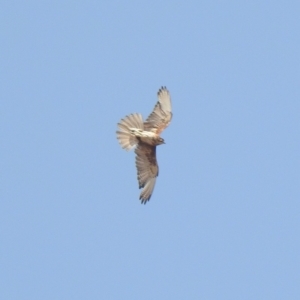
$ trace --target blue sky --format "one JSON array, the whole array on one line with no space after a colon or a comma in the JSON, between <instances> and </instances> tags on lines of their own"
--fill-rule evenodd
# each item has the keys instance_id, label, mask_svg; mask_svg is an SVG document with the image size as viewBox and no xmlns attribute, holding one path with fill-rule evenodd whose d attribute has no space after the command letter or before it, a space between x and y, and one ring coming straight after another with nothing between
<instances>
[{"instance_id":1,"label":"blue sky","mask_svg":"<svg viewBox=\"0 0 300 300\"><path fill-rule=\"evenodd\" d=\"M0 289L1 299L229 299L298 299L300 291L300 190L299 186L300 172L300 100L300 37L300 5L297 1L3 1L0 13L1 37L0 59L1 65L0 114L1 162L0 213ZM140 112L145 118L155 106L157 90L165 84L171 92L173 105L173 122L163 134L166 144L157 148L160 172L152 199L145 205L140 204L133 152L127 153L118 146L115 133L119 120L129 113Z\"/></svg>"}]
</instances>

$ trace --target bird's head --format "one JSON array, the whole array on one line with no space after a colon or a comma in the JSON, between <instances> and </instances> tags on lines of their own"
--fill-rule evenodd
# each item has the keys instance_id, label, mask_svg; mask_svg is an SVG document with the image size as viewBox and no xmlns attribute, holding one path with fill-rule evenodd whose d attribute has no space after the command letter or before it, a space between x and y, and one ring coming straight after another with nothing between
<instances>
[{"instance_id":1,"label":"bird's head","mask_svg":"<svg viewBox=\"0 0 300 300\"><path fill-rule=\"evenodd\" d=\"M165 144L165 142L163 138L159 137L157 141L158 141L158 145Z\"/></svg>"}]
</instances>

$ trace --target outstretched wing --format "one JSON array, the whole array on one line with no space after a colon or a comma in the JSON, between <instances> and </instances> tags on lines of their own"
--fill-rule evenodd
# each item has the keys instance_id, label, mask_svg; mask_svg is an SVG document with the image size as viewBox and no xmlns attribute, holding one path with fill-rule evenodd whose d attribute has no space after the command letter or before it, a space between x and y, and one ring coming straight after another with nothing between
<instances>
[{"instance_id":1,"label":"outstretched wing","mask_svg":"<svg viewBox=\"0 0 300 300\"><path fill-rule=\"evenodd\" d=\"M171 105L171 99L170 94L166 87L163 87L159 89L158 94L158 101L155 106L153 111L149 116L145 122L144 125L144 130L149 131L155 132L155 133L159 134L169 125L172 118Z\"/></svg>"},{"instance_id":2,"label":"outstretched wing","mask_svg":"<svg viewBox=\"0 0 300 300\"><path fill-rule=\"evenodd\" d=\"M158 173L158 166L156 158L156 146L151 146L147 144L140 142L135 150L136 156L136 164L138 176L139 188L143 188L142 193L141 191L140 198L141 202L145 204L146 202L150 200L155 184Z\"/></svg>"}]
</instances>

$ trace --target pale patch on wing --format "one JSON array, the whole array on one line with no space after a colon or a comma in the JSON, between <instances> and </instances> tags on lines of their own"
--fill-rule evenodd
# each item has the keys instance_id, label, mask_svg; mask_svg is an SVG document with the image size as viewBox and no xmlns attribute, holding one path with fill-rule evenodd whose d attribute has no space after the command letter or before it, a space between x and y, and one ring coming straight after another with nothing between
<instances>
[{"instance_id":1,"label":"pale patch on wing","mask_svg":"<svg viewBox=\"0 0 300 300\"><path fill-rule=\"evenodd\" d=\"M143 204L150 200L155 184L158 173L158 167L156 157L156 147L140 142L135 150L136 156L136 164L138 176L139 188L143 188L143 189L140 195L140 199Z\"/></svg>"},{"instance_id":2,"label":"pale patch on wing","mask_svg":"<svg viewBox=\"0 0 300 300\"><path fill-rule=\"evenodd\" d=\"M170 123L172 118L172 114L171 99L170 94L166 87L162 87L158 92L158 101L155 106L152 113L151 113L147 119L144 124L144 128L145 130L154 132L158 134L160 134Z\"/></svg>"}]
</instances>

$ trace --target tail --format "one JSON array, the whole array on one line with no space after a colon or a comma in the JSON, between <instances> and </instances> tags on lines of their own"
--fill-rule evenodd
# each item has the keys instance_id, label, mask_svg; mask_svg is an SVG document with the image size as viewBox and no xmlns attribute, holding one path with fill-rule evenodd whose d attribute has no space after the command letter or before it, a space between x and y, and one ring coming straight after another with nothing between
<instances>
[{"instance_id":1,"label":"tail","mask_svg":"<svg viewBox=\"0 0 300 300\"><path fill-rule=\"evenodd\" d=\"M121 120L118 124L117 138L122 148L128 151L132 149L138 142L137 138L133 135L132 134L130 129L135 128L137 129L144 130L144 127L142 118L141 114L136 113L125 117L125 118Z\"/></svg>"}]
</instances>

